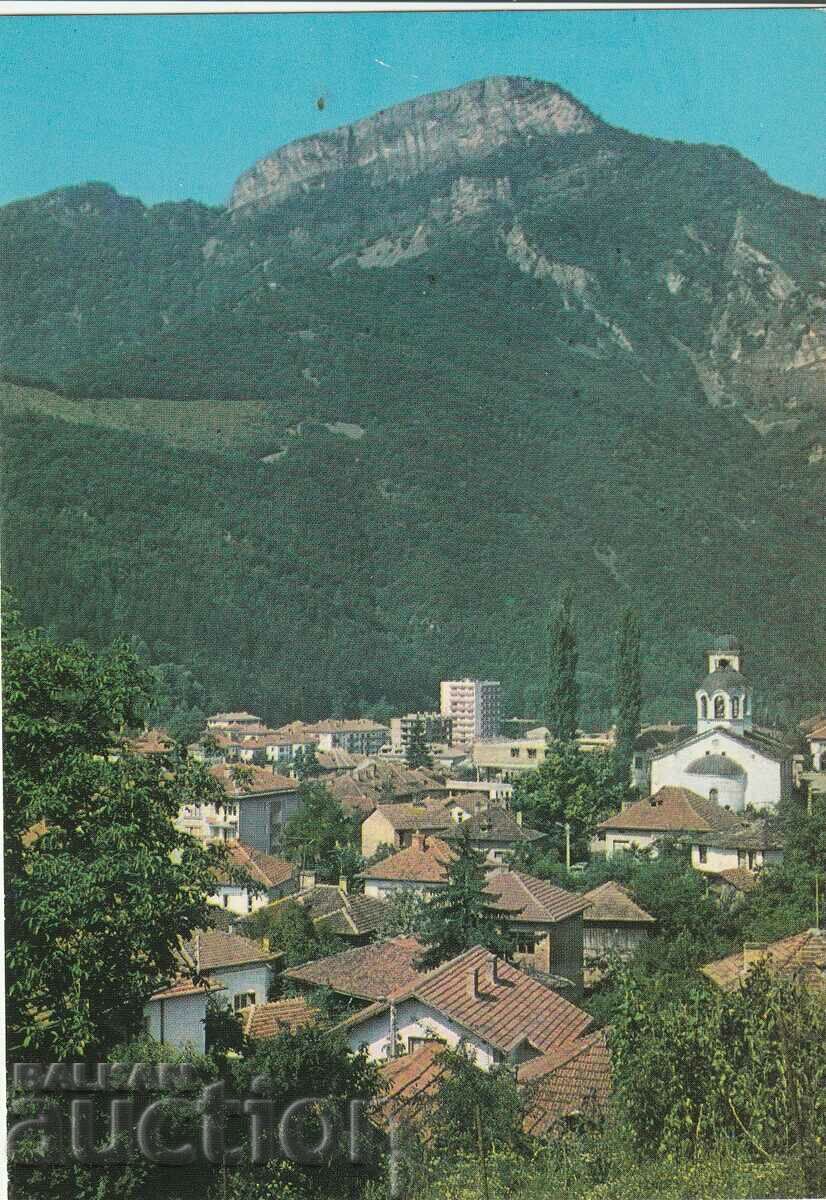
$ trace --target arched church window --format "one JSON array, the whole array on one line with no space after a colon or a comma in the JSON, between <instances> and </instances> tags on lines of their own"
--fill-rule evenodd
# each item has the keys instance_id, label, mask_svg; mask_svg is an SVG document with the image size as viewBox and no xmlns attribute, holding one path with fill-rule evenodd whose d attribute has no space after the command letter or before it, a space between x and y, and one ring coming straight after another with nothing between
<instances>
[{"instance_id":1,"label":"arched church window","mask_svg":"<svg viewBox=\"0 0 826 1200\"><path fill-rule=\"evenodd\" d=\"M708 702L707 698L704 694L700 700L700 710L702 719L706 719L708 714Z\"/></svg>"},{"instance_id":2,"label":"arched church window","mask_svg":"<svg viewBox=\"0 0 826 1200\"><path fill-rule=\"evenodd\" d=\"M740 702L738 697L733 697L731 702L732 712L732 718L738 718L740 714Z\"/></svg>"},{"instance_id":3,"label":"arched church window","mask_svg":"<svg viewBox=\"0 0 826 1200\"><path fill-rule=\"evenodd\" d=\"M714 714L715 718L725 718L725 700L723 696L717 696L714 700Z\"/></svg>"}]
</instances>

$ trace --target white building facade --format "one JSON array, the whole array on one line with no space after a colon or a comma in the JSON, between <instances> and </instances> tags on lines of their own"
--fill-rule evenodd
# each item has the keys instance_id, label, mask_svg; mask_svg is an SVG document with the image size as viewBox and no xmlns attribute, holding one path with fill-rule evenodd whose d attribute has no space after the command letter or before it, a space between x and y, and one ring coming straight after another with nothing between
<instances>
[{"instance_id":1,"label":"white building facade","mask_svg":"<svg viewBox=\"0 0 826 1200\"><path fill-rule=\"evenodd\" d=\"M687 788L738 814L748 806L758 810L772 808L791 793L794 784L792 755L788 749L769 735L755 730L753 724L752 687L742 672L742 650L732 637L717 638L707 654L707 672L695 692L697 733L651 756L649 785L651 794L666 786Z\"/></svg>"}]
</instances>

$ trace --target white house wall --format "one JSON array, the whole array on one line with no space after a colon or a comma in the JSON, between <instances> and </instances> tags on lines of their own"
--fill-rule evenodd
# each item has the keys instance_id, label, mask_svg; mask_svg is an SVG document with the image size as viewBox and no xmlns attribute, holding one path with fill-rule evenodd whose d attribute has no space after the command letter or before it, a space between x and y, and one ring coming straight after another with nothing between
<instances>
[{"instance_id":1,"label":"white house wall","mask_svg":"<svg viewBox=\"0 0 826 1200\"><path fill-rule=\"evenodd\" d=\"M395 1021L397 1044L400 1043L402 1053L408 1052L410 1038L437 1038L444 1041L450 1048L456 1048L462 1041L472 1050L477 1066L489 1071L496 1061L493 1049L487 1043L420 1001L413 999L396 1005ZM366 1046L370 1058L381 1062L389 1057L390 1043L390 1011L386 1011L347 1031L347 1041L352 1051L357 1051L362 1045Z\"/></svg>"},{"instance_id":2,"label":"white house wall","mask_svg":"<svg viewBox=\"0 0 826 1200\"><path fill-rule=\"evenodd\" d=\"M205 1049L205 1037L206 993L177 997L147 1002L144 1009L144 1014L147 1019L147 1031L152 1038L165 1044L181 1048L192 1046L202 1054Z\"/></svg>"},{"instance_id":3,"label":"white house wall","mask_svg":"<svg viewBox=\"0 0 826 1200\"><path fill-rule=\"evenodd\" d=\"M210 978L218 980L225 986L225 991L219 994L219 999L227 1002L232 1008L234 996L238 994L254 992L257 1004L267 1001L271 975L271 970L267 964L251 964L249 965L227 968L216 968L204 973Z\"/></svg>"}]
</instances>

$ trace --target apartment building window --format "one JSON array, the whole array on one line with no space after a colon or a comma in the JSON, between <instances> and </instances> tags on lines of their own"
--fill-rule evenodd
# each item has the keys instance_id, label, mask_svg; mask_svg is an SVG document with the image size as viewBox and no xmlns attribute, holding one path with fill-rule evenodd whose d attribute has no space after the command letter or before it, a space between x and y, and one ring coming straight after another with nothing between
<instances>
[{"instance_id":1,"label":"apartment building window","mask_svg":"<svg viewBox=\"0 0 826 1200\"><path fill-rule=\"evenodd\" d=\"M527 755L528 759L537 759L537 749L527 749Z\"/></svg>"},{"instance_id":2,"label":"apartment building window","mask_svg":"<svg viewBox=\"0 0 826 1200\"><path fill-rule=\"evenodd\" d=\"M256 992L247 992L245 993L238 993L234 995L233 1000L234 1011L238 1011L243 1008L256 1004Z\"/></svg>"},{"instance_id":3,"label":"apartment building window","mask_svg":"<svg viewBox=\"0 0 826 1200\"><path fill-rule=\"evenodd\" d=\"M518 747L510 747L510 756L515 759L519 757L520 752Z\"/></svg>"},{"instance_id":4,"label":"apartment building window","mask_svg":"<svg viewBox=\"0 0 826 1200\"><path fill-rule=\"evenodd\" d=\"M517 950L518 954L531 955L535 953L535 935L521 933L517 935Z\"/></svg>"},{"instance_id":5,"label":"apartment building window","mask_svg":"<svg viewBox=\"0 0 826 1200\"><path fill-rule=\"evenodd\" d=\"M707 864L707 847L701 845L698 849L698 860L700 864Z\"/></svg>"}]
</instances>

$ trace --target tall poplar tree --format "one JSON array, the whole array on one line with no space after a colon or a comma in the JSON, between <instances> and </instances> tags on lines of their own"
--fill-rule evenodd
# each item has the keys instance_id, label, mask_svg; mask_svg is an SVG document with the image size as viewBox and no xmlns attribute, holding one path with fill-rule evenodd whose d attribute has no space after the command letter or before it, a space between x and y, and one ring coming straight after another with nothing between
<instances>
[{"instance_id":1,"label":"tall poplar tree","mask_svg":"<svg viewBox=\"0 0 826 1200\"><path fill-rule=\"evenodd\" d=\"M426 735L426 728L421 719L417 718L411 727L405 758L406 765L410 768L430 768L433 764L432 757Z\"/></svg>"},{"instance_id":2,"label":"tall poplar tree","mask_svg":"<svg viewBox=\"0 0 826 1200\"><path fill-rule=\"evenodd\" d=\"M614 754L618 781L628 787L635 741L640 731L640 719L642 696L640 652L640 630L638 614L632 607L623 609L617 634L614 668L614 703L616 711L616 744Z\"/></svg>"},{"instance_id":3,"label":"tall poplar tree","mask_svg":"<svg viewBox=\"0 0 826 1200\"><path fill-rule=\"evenodd\" d=\"M578 659L572 597L569 589L564 589L551 623L548 674L546 689L544 720L554 740L565 742L575 742L578 725L578 702L579 698L576 672Z\"/></svg>"}]
</instances>

